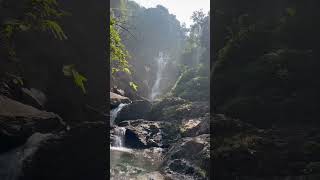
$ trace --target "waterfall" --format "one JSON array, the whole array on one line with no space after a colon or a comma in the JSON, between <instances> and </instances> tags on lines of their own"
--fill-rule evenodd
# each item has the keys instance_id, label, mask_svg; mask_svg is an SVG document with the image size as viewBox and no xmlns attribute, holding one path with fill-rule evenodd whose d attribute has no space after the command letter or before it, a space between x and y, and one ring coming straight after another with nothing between
<instances>
[{"instance_id":1,"label":"waterfall","mask_svg":"<svg viewBox=\"0 0 320 180\"><path fill-rule=\"evenodd\" d=\"M156 100L154 99L161 94L160 85L162 78L163 80L163 75L165 71L164 71L168 61L167 62L168 58L163 56L165 55L161 52L160 52L158 57L156 59L157 65L157 69L156 80L152 88L151 93L150 99L152 100Z\"/></svg>"},{"instance_id":2,"label":"waterfall","mask_svg":"<svg viewBox=\"0 0 320 180\"><path fill-rule=\"evenodd\" d=\"M195 57L195 65L198 65L200 63L200 59L201 55L203 52L203 50L200 45L200 42L197 43L199 43L196 48ZM201 25L198 25L196 29L196 33L195 31L196 34L195 34L197 38L200 38L202 34L202 29Z\"/></svg>"},{"instance_id":3,"label":"waterfall","mask_svg":"<svg viewBox=\"0 0 320 180\"><path fill-rule=\"evenodd\" d=\"M32 157L37 151L41 144L41 142L45 141L50 138L53 134L48 134L34 133L33 135L28 138L27 142L19 147L16 148L7 152L0 154L0 179L3 180L17 180L22 173L23 164L28 162L28 158L32 158Z\"/></svg>"},{"instance_id":4,"label":"waterfall","mask_svg":"<svg viewBox=\"0 0 320 180\"><path fill-rule=\"evenodd\" d=\"M111 110L110 115L110 125L113 125L116 118L119 112L127 105L129 104L127 104L122 103L116 108Z\"/></svg>"},{"instance_id":5,"label":"waterfall","mask_svg":"<svg viewBox=\"0 0 320 180\"><path fill-rule=\"evenodd\" d=\"M126 129L127 128L121 127L116 127L115 130L115 139L114 146L117 147L124 147L124 142L125 138L124 140Z\"/></svg>"},{"instance_id":6,"label":"waterfall","mask_svg":"<svg viewBox=\"0 0 320 180\"><path fill-rule=\"evenodd\" d=\"M113 150L123 151L125 143L125 136L126 128L122 127L115 126L114 131L114 142L112 147L109 147ZM110 116L110 124L113 125L115 120L117 117L119 113L124 107L128 105L128 104L121 103L118 107L112 110L111 109Z\"/></svg>"}]
</instances>

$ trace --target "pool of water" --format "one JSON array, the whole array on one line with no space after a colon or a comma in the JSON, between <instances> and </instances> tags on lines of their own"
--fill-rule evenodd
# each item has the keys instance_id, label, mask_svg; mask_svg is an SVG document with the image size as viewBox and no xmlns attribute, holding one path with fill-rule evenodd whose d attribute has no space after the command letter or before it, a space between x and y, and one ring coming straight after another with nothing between
<instances>
[{"instance_id":1,"label":"pool of water","mask_svg":"<svg viewBox=\"0 0 320 180\"><path fill-rule=\"evenodd\" d=\"M111 180L135 180L150 179L146 176L151 176L157 177L151 179L158 180L162 179L158 174L154 174L158 169L161 162L161 158L162 150L154 148L155 149L138 150L134 149L130 149L119 147L111 147L110 152L110 167Z\"/></svg>"}]
</instances>

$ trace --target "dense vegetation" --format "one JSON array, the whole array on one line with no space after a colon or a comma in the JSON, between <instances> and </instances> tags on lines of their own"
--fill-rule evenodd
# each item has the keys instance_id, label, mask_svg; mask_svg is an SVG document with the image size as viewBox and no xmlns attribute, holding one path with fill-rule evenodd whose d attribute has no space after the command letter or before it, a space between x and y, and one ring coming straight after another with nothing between
<instances>
[{"instance_id":1,"label":"dense vegetation","mask_svg":"<svg viewBox=\"0 0 320 180\"><path fill-rule=\"evenodd\" d=\"M213 37L214 47L211 77L213 101L211 106L213 111L219 115L213 121L214 131L213 141L215 146L213 151L216 173L216 179L287 179L303 178L310 179L319 179L319 138L320 131L319 124L319 71L319 33L320 24L314 17L319 16L319 1L279 1L275 0L263 1L247 0L243 1L229 0L215 0Z\"/></svg>"},{"instance_id":2,"label":"dense vegetation","mask_svg":"<svg viewBox=\"0 0 320 180\"><path fill-rule=\"evenodd\" d=\"M318 96L319 87L318 82L319 52L319 45L317 45L317 38L320 24L312 18L319 15L316 9L316 1L301 2L297 1L249 1L241 2L230 0L226 1L217 1L214 12L216 17L215 21L217 25L214 31L215 53L214 75L212 81L214 85L214 109L219 113L224 113L233 117L259 125L272 125L273 123L316 122L319 116L317 110L319 105Z\"/></svg>"}]
</instances>

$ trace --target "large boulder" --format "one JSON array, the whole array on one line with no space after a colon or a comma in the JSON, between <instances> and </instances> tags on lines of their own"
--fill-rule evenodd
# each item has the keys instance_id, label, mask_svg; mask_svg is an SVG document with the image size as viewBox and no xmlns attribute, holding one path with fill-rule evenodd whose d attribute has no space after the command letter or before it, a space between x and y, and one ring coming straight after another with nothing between
<instances>
[{"instance_id":1,"label":"large boulder","mask_svg":"<svg viewBox=\"0 0 320 180\"><path fill-rule=\"evenodd\" d=\"M181 179L206 180L210 179L209 175L210 169L210 134L205 134L196 137L192 137L184 138L174 145L168 152L162 166L162 171L168 179Z\"/></svg>"},{"instance_id":2,"label":"large boulder","mask_svg":"<svg viewBox=\"0 0 320 180\"><path fill-rule=\"evenodd\" d=\"M63 180L76 179L80 180L95 179L105 179L107 173L106 169L107 167L107 163L105 137L105 122L85 122L72 128L68 131L54 135L37 135L35 134L33 139L37 139L37 136L43 137L33 143L28 142L25 146L29 146L30 151L24 148L23 153L25 157L21 164L21 172L18 180L44 180L42 179L51 180Z\"/></svg>"},{"instance_id":3,"label":"large boulder","mask_svg":"<svg viewBox=\"0 0 320 180\"><path fill-rule=\"evenodd\" d=\"M131 100L128 98L118 94L111 92L110 93L110 102L111 108L114 108L118 106L122 103L122 104L126 104L131 103Z\"/></svg>"},{"instance_id":4,"label":"large boulder","mask_svg":"<svg viewBox=\"0 0 320 180\"><path fill-rule=\"evenodd\" d=\"M126 128L125 137L125 144L127 147L136 148L163 147L169 147L169 143L170 144L180 137L178 128L172 124L166 122L148 121L141 119L137 120L127 121L120 122L119 126L124 127Z\"/></svg>"},{"instance_id":5,"label":"large boulder","mask_svg":"<svg viewBox=\"0 0 320 180\"><path fill-rule=\"evenodd\" d=\"M0 141L1 145L0 152L5 151L9 149L17 146L24 142L31 135L36 132L44 133L55 132L65 129L66 125L64 121L57 115L53 113L39 110L31 106L27 105L21 103L11 99L4 96L0 96Z\"/></svg>"},{"instance_id":6,"label":"large boulder","mask_svg":"<svg viewBox=\"0 0 320 180\"><path fill-rule=\"evenodd\" d=\"M146 118L148 114L151 110L152 105L149 101L145 100L137 100L126 106L119 112L115 120L115 123L118 123L125 120L129 120L144 119Z\"/></svg>"},{"instance_id":7,"label":"large boulder","mask_svg":"<svg viewBox=\"0 0 320 180\"><path fill-rule=\"evenodd\" d=\"M180 129L182 136L187 137L192 137L204 134L210 134L210 118L209 114L204 117L189 119L187 119L182 121L182 125Z\"/></svg>"}]
</instances>

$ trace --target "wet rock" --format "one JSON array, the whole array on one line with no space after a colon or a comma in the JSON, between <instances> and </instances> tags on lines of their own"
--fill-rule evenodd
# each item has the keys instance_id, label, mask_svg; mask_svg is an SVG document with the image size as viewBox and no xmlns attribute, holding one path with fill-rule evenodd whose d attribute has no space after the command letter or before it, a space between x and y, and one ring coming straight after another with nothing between
<instances>
[{"instance_id":1,"label":"wet rock","mask_svg":"<svg viewBox=\"0 0 320 180\"><path fill-rule=\"evenodd\" d=\"M52 134L46 134L36 133L31 136L28 139L25 144L17 148L12 150L5 153L0 154L0 179L20 179L23 173L23 167L27 165L32 159L34 155L43 144L44 143L50 140L57 138L58 137Z\"/></svg>"},{"instance_id":2,"label":"wet rock","mask_svg":"<svg viewBox=\"0 0 320 180\"><path fill-rule=\"evenodd\" d=\"M39 90L33 88L27 89L28 88L23 88L21 89L22 93L22 102L26 104L30 105L39 109L43 109L45 104L47 100L46 95L42 92Z\"/></svg>"},{"instance_id":3,"label":"wet rock","mask_svg":"<svg viewBox=\"0 0 320 180\"><path fill-rule=\"evenodd\" d=\"M126 104L131 103L131 100L128 98L118 94L111 92L110 93L110 102L111 108L114 108L118 106L118 105L122 103Z\"/></svg>"},{"instance_id":4,"label":"wet rock","mask_svg":"<svg viewBox=\"0 0 320 180\"><path fill-rule=\"evenodd\" d=\"M66 125L64 121L57 115L53 113L39 110L31 106L27 105L21 103L11 99L4 96L0 96L0 141L1 145L0 152L2 152L18 146L25 142L27 138L36 132L44 133L55 132L65 129Z\"/></svg>"},{"instance_id":5,"label":"wet rock","mask_svg":"<svg viewBox=\"0 0 320 180\"><path fill-rule=\"evenodd\" d=\"M151 108L152 104L149 101L145 100L137 100L126 106L118 113L118 115L115 120L115 123L118 123L125 120L132 120L141 119L145 119L147 115L151 110Z\"/></svg>"},{"instance_id":6,"label":"wet rock","mask_svg":"<svg viewBox=\"0 0 320 180\"><path fill-rule=\"evenodd\" d=\"M161 163L163 159L166 152L166 149L157 147L152 147L150 148L144 149L142 152L144 158L149 159L151 161Z\"/></svg>"},{"instance_id":7,"label":"wet rock","mask_svg":"<svg viewBox=\"0 0 320 180\"><path fill-rule=\"evenodd\" d=\"M138 176L136 179L139 180L165 180L165 177L159 172L155 171L155 172L146 173L146 174Z\"/></svg>"},{"instance_id":8,"label":"wet rock","mask_svg":"<svg viewBox=\"0 0 320 180\"><path fill-rule=\"evenodd\" d=\"M115 93L122 96L125 96L125 94L124 90L114 87L112 89L111 87L111 92Z\"/></svg>"},{"instance_id":9,"label":"wet rock","mask_svg":"<svg viewBox=\"0 0 320 180\"><path fill-rule=\"evenodd\" d=\"M136 148L162 147L168 147L171 142L178 138L179 132L177 128L171 124L170 123L153 121L148 121L140 119L138 120L127 121L121 122L121 125L125 125L126 130L125 137L125 143L127 147Z\"/></svg>"},{"instance_id":10,"label":"wet rock","mask_svg":"<svg viewBox=\"0 0 320 180\"><path fill-rule=\"evenodd\" d=\"M165 174L166 177L170 179L200 179L198 180L210 179L209 175L210 169L210 134L205 134L196 137L192 137L184 138L174 145L168 152L165 159L161 169Z\"/></svg>"},{"instance_id":11,"label":"wet rock","mask_svg":"<svg viewBox=\"0 0 320 180\"><path fill-rule=\"evenodd\" d=\"M61 133L36 143L38 145L31 145L31 147L37 147L24 163L22 165L22 174L19 180L44 180L42 179L51 180L76 179L80 180L97 179L105 179L106 171L105 167L107 163L105 158L106 154L106 147L104 142L105 132L105 122L85 122L74 127L69 131Z\"/></svg>"}]
</instances>

